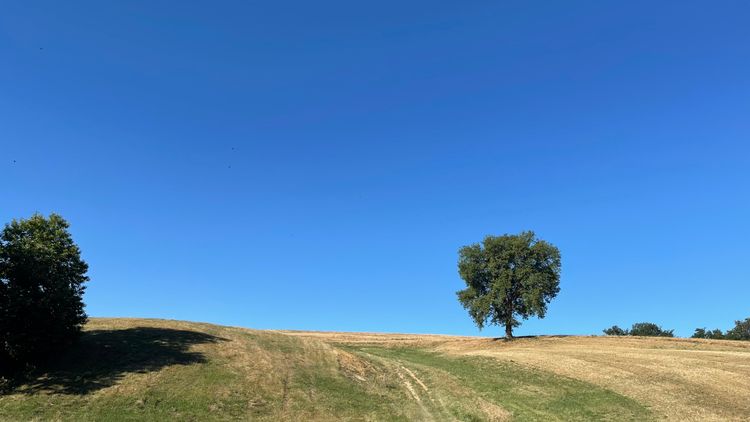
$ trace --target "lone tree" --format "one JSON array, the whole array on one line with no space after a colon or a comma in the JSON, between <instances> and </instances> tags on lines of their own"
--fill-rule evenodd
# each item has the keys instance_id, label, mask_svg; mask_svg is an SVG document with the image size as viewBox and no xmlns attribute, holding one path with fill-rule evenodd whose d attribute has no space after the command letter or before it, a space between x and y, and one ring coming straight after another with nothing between
<instances>
[{"instance_id":1,"label":"lone tree","mask_svg":"<svg viewBox=\"0 0 750 422\"><path fill-rule=\"evenodd\" d=\"M457 292L458 299L481 330L486 324L505 325L506 339L512 339L512 328L520 325L518 318L527 319L532 315L543 319L547 310L547 304L559 293L559 284L561 261L559 250L548 242L538 239L531 230L515 235L487 236L481 244L474 244L462 247L459 251L458 271L468 288Z\"/></svg>"},{"instance_id":2,"label":"lone tree","mask_svg":"<svg viewBox=\"0 0 750 422\"><path fill-rule=\"evenodd\" d=\"M82 326L87 320L82 299L88 266L81 258L78 246L74 243L68 230L69 224L60 216L52 213L48 219L38 213L27 219L14 220L5 226L0 236L0 371L14 371L36 363L68 346L79 336Z\"/></svg>"}]
</instances>

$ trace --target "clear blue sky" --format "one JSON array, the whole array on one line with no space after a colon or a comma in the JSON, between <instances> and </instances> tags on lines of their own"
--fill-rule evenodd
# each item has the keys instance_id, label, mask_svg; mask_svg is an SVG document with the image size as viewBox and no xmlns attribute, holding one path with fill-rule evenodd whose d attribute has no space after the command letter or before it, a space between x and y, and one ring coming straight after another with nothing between
<instances>
[{"instance_id":1,"label":"clear blue sky","mask_svg":"<svg viewBox=\"0 0 750 422\"><path fill-rule=\"evenodd\" d=\"M563 258L561 292L544 320L526 321L517 334L598 333L606 326L649 320L688 336L698 326L729 328L733 320L750 316L750 6L744 1L521 2L517 1L443 2L266 1L172 2L152 1L3 2L0 23L0 221L55 211L66 217L91 269L86 299L89 315L157 317L266 328L478 334L454 295L463 285L456 271L457 248L486 236L530 229L560 248ZM500 335L500 328L489 328L481 335Z\"/></svg>"}]
</instances>

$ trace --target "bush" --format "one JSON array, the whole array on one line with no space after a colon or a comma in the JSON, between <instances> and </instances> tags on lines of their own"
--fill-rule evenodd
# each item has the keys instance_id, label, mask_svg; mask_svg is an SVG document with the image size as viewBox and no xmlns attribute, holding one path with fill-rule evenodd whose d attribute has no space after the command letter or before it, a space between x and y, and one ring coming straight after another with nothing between
<instances>
[{"instance_id":1,"label":"bush","mask_svg":"<svg viewBox=\"0 0 750 422\"><path fill-rule=\"evenodd\" d=\"M750 318L747 318L743 321L739 320L735 321L735 327L727 331L725 337L726 339L735 340L750 340Z\"/></svg>"},{"instance_id":2,"label":"bush","mask_svg":"<svg viewBox=\"0 0 750 422\"><path fill-rule=\"evenodd\" d=\"M708 330L704 328L696 328L694 333L690 338L714 339L725 339L724 333L720 329Z\"/></svg>"},{"instance_id":3,"label":"bush","mask_svg":"<svg viewBox=\"0 0 750 422\"><path fill-rule=\"evenodd\" d=\"M82 326L87 320L82 299L88 266L80 257L80 252L68 231L69 224L59 215L51 214L49 218L36 214L28 219L14 220L6 225L0 236L0 371L5 374L36 364L70 345L79 335Z\"/></svg>"},{"instance_id":4,"label":"bush","mask_svg":"<svg viewBox=\"0 0 750 422\"><path fill-rule=\"evenodd\" d=\"M637 323L633 324L630 330L624 330L616 325L613 326L604 330L603 331L605 335L616 336L625 336L629 335L634 336L647 336L670 337L674 337L673 330L664 330L659 326L653 323L644 322L642 323Z\"/></svg>"},{"instance_id":5,"label":"bush","mask_svg":"<svg viewBox=\"0 0 750 422\"><path fill-rule=\"evenodd\" d=\"M628 330L624 330L618 326L617 325L613 325L613 326L604 330L603 331L605 335L612 336L624 336L629 335L629 334Z\"/></svg>"},{"instance_id":6,"label":"bush","mask_svg":"<svg viewBox=\"0 0 750 422\"><path fill-rule=\"evenodd\" d=\"M664 330L656 324L647 322L640 323L635 323L630 330L630 335L635 336L643 336L666 337L674 337L673 330Z\"/></svg>"}]
</instances>

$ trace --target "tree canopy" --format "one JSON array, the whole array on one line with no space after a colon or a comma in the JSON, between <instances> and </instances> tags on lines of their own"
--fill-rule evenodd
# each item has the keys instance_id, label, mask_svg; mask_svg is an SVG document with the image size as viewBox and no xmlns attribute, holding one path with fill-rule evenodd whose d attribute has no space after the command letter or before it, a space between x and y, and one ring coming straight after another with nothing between
<instances>
[{"instance_id":1,"label":"tree canopy","mask_svg":"<svg viewBox=\"0 0 750 422\"><path fill-rule=\"evenodd\" d=\"M559 286L561 259L559 250L548 242L538 239L532 231L526 231L517 235L487 236L482 242L462 247L459 251L458 269L460 277L466 282L466 288L457 292L458 299L480 329L489 324L505 326L506 338L512 339L512 329L520 325L519 318L525 320L532 316L544 318L547 311L547 305L559 292Z\"/></svg>"},{"instance_id":2,"label":"tree canopy","mask_svg":"<svg viewBox=\"0 0 750 422\"><path fill-rule=\"evenodd\" d=\"M48 218L36 213L31 218L15 220L5 226L0 236L0 372L34 363L60 350L75 340L87 319L82 298L88 265L80 258L80 251L68 231L69 224L60 216L52 213Z\"/></svg>"}]
</instances>

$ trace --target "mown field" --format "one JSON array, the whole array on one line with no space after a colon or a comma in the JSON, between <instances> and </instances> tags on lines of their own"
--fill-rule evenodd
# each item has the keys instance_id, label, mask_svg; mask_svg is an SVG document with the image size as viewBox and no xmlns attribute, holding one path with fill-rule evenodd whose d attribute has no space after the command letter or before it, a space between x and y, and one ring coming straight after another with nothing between
<instances>
[{"instance_id":1,"label":"mown field","mask_svg":"<svg viewBox=\"0 0 750 422\"><path fill-rule=\"evenodd\" d=\"M384 421L399 420L435 421L534 420L749 420L750 412L750 345L742 342L652 338L560 337L525 338L510 342L485 338L426 335L261 331L188 322L138 319L92 319L80 343L46 370L37 373L0 397L0 420L261 420L325 421L342 420Z\"/></svg>"}]
</instances>

